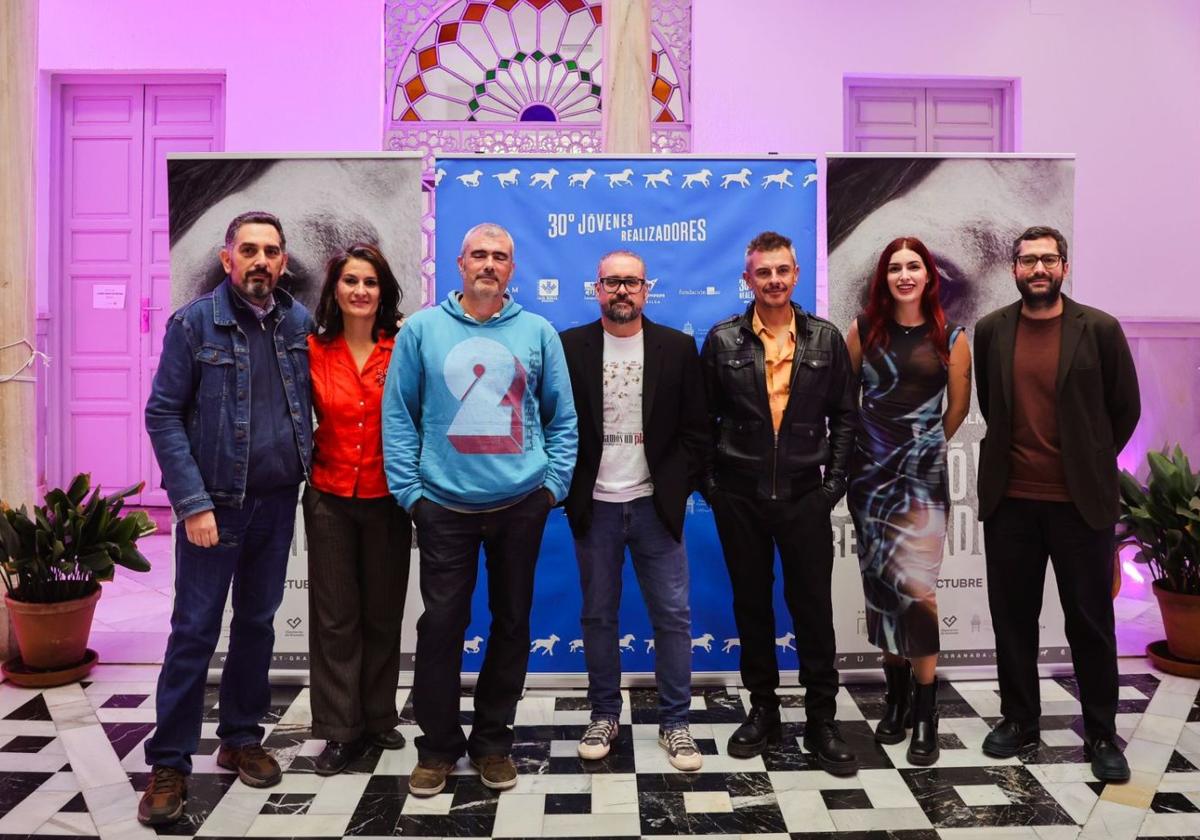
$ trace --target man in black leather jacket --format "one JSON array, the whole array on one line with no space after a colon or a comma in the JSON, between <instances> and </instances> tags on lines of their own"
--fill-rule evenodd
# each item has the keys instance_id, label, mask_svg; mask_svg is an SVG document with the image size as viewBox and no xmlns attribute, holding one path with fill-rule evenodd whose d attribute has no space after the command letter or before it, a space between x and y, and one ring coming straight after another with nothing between
<instances>
[{"instance_id":1,"label":"man in black leather jacket","mask_svg":"<svg viewBox=\"0 0 1200 840\"><path fill-rule=\"evenodd\" d=\"M799 275L791 240L772 231L758 235L747 247L745 281L755 296L745 313L714 325L700 353L715 447L705 483L730 575L741 648L741 679L751 694L751 713L727 743L730 756L755 757L780 736L779 675L775 654L776 625L772 603L774 551L777 546L782 560L785 599L794 624L801 682L806 687L804 745L827 771L844 776L857 772L857 760L841 737L834 719L838 686L831 598L833 551L830 511L844 493L857 419L856 389L845 343L834 325L803 310L790 299Z\"/></svg>"}]
</instances>

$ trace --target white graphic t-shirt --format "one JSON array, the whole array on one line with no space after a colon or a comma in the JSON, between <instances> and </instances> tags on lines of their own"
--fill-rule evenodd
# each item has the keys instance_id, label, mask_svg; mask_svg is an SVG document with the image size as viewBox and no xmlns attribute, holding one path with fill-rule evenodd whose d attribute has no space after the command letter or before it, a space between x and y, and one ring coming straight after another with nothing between
<instances>
[{"instance_id":1,"label":"white graphic t-shirt","mask_svg":"<svg viewBox=\"0 0 1200 840\"><path fill-rule=\"evenodd\" d=\"M642 414L644 352L643 333L639 331L635 336L616 337L604 332L603 369L603 450L592 498L608 502L624 502L651 495L653 487L645 454Z\"/></svg>"}]
</instances>

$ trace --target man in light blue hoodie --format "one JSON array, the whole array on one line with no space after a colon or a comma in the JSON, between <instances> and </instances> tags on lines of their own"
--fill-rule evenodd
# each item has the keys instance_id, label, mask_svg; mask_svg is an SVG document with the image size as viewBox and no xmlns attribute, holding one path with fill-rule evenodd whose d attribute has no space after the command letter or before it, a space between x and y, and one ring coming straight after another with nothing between
<instances>
[{"instance_id":1,"label":"man in light blue hoodie","mask_svg":"<svg viewBox=\"0 0 1200 840\"><path fill-rule=\"evenodd\" d=\"M536 561L547 514L568 492L576 457L578 432L571 386L561 342L550 322L518 305L505 291L514 269L512 236L501 226L485 222L467 232L458 261L464 288L450 292L439 306L416 312L397 336L382 401L385 470L392 495L411 515L419 533L420 585L425 610L419 621L412 705L422 733L416 740L419 760L408 781L411 794L428 797L439 793L458 759L466 752L487 787L500 790L515 786L518 774L509 756L514 735L507 725L523 688L530 644L529 619ZM462 656L481 544L485 548L492 626L475 692L475 714L469 741L459 723Z\"/></svg>"}]
</instances>

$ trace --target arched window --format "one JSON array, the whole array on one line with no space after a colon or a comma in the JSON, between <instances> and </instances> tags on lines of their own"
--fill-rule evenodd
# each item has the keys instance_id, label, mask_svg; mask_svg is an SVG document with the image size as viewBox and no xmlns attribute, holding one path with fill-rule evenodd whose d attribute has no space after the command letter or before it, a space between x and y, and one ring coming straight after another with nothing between
<instances>
[{"instance_id":1,"label":"arched window","mask_svg":"<svg viewBox=\"0 0 1200 840\"><path fill-rule=\"evenodd\" d=\"M385 32L387 91L384 149L424 152L427 167L423 265L427 302L433 287L433 156L440 153L490 152L505 153L577 153L601 150L602 1L594 0L387 0ZM691 0L652 0L651 76L647 80L652 95L653 150L674 153L691 151L689 95Z\"/></svg>"}]
</instances>

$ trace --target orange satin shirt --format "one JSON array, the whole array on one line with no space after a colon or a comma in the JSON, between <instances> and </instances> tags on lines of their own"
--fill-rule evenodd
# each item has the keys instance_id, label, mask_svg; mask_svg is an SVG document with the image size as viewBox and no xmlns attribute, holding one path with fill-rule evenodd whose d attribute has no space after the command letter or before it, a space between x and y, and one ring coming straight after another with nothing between
<instances>
[{"instance_id":1,"label":"orange satin shirt","mask_svg":"<svg viewBox=\"0 0 1200 840\"><path fill-rule=\"evenodd\" d=\"M755 310L752 319L752 329L764 344L765 358L765 378L774 429L778 433L790 393L790 385L792 366L796 341L796 330L794 313L782 350L770 329L763 324Z\"/></svg>"},{"instance_id":2,"label":"orange satin shirt","mask_svg":"<svg viewBox=\"0 0 1200 840\"><path fill-rule=\"evenodd\" d=\"M381 422L381 402L386 375L395 339L381 335L360 373L344 337L339 336L328 343L311 334L308 339L313 403L318 425L315 432L311 485L319 491L343 497L378 498L389 495L383 465Z\"/></svg>"}]
</instances>

